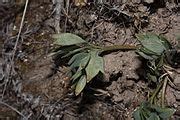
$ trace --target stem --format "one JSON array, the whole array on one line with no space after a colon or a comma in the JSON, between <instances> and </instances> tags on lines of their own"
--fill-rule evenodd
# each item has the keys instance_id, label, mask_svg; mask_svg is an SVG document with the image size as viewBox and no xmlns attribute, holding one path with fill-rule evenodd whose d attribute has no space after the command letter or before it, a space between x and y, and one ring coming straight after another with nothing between
<instances>
[{"instance_id":1,"label":"stem","mask_svg":"<svg viewBox=\"0 0 180 120\"><path fill-rule=\"evenodd\" d=\"M135 46L129 45L113 45L115 46L110 46L102 47L102 49L104 52L109 51L123 50L135 50L139 47Z\"/></svg>"},{"instance_id":2,"label":"stem","mask_svg":"<svg viewBox=\"0 0 180 120\"><path fill-rule=\"evenodd\" d=\"M153 94L150 98L149 100L152 105L154 100L154 99L156 95L157 95L161 88L163 84L161 83L163 82L161 82L158 87L157 87L153 93Z\"/></svg>"},{"instance_id":3,"label":"stem","mask_svg":"<svg viewBox=\"0 0 180 120\"><path fill-rule=\"evenodd\" d=\"M162 89L162 97L161 95L162 99L162 104L161 102L163 109L165 106L165 93L168 81L168 77L167 79L168 76L166 76L164 80L163 86Z\"/></svg>"},{"instance_id":4,"label":"stem","mask_svg":"<svg viewBox=\"0 0 180 120\"><path fill-rule=\"evenodd\" d=\"M121 50L135 50L140 47L137 46L127 45L119 45L107 46L103 47L90 44L89 45L94 48L100 49L104 52L107 52Z\"/></svg>"}]
</instances>

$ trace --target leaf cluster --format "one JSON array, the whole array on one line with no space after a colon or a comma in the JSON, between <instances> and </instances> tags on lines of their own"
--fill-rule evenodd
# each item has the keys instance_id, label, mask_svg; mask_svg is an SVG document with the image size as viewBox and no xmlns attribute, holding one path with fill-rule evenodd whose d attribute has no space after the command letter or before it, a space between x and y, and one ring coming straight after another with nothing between
<instances>
[{"instance_id":1,"label":"leaf cluster","mask_svg":"<svg viewBox=\"0 0 180 120\"><path fill-rule=\"evenodd\" d=\"M70 33L62 33L64 34L59 34L53 35L53 37L55 40L55 44L60 45L61 47L61 49L56 51L54 54L61 56L61 58L65 58L70 57L68 64L73 74L71 77L71 82L75 88L75 95L79 95L84 88L85 88L86 84L92 80L99 72L104 73L104 66L103 57L99 56L99 55L102 51L103 50L99 49L93 47L84 40L78 36Z\"/></svg>"},{"instance_id":2,"label":"leaf cluster","mask_svg":"<svg viewBox=\"0 0 180 120\"><path fill-rule=\"evenodd\" d=\"M169 43L167 39L161 36L159 36L155 34L150 33L148 34L141 34L137 35L137 38L141 44L141 46L137 51L138 54L147 60L147 67L148 67L146 76L148 80L151 80L148 82L152 82L156 83L159 82L161 77L160 77L163 73L162 67L164 63L165 65L167 61L166 58L166 53L170 51L171 47L172 48L170 43Z\"/></svg>"},{"instance_id":3,"label":"leaf cluster","mask_svg":"<svg viewBox=\"0 0 180 120\"><path fill-rule=\"evenodd\" d=\"M137 38L141 44L141 46L138 50L137 48L137 53L146 60L146 65L147 67L146 72L146 76L149 81L149 83L155 83L157 87L154 92L152 96L150 97L149 102L145 102L141 104L139 108L133 113L135 120L160 120L167 119L174 114L175 110L173 109L168 108L160 107L152 103L158 94L158 90L159 92L162 85L162 82L166 83L164 79L163 78L166 73L166 72L163 67L163 66L168 64L168 62L167 58L169 58L169 55L172 51L172 47L171 45L165 37L159 36L155 34L150 33L148 34L141 34L137 35ZM163 96L165 95L162 95L162 105L164 106L164 100Z\"/></svg>"},{"instance_id":4,"label":"leaf cluster","mask_svg":"<svg viewBox=\"0 0 180 120\"><path fill-rule=\"evenodd\" d=\"M163 108L156 105L153 105L148 102L144 102L139 106L141 107L137 108L133 114L135 120L165 120L170 118L175 112L175 110L173 109L167 108Z\"/></svg>"},{"instance_id":5,"label":"leaf cluster","mask_svg":"<svg viewBox=\"0 0 180 120\"><path fill-rule=\"evenodd\" d=\"M143 57L148 60L153 60L157 59L161 56L167 51L170 49L171 49L171 45L166 38L157 35L152 33L148 33L144 34L139 34L136 36L140 43L141 43L141 47L138 49L138 53Z\"/></svg>"}]
</instances>

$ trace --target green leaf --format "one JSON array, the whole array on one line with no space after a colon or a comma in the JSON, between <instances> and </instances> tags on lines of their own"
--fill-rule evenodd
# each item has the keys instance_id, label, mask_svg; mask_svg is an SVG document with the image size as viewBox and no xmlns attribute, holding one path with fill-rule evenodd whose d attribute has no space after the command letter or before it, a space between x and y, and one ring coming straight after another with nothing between
<instances>
[{"instance_id":1,"label":"green leaf","mask_svg":"<svg viewBox=\"0 0 180 120\"><path fill-rule=\"evenodd\" d=\"M161 55L166 49L167 51L165 44L165 42L160 39L158 35L152 34L148 34L142 35L144 34L141 34L137 35L138 40L141 42L142 46L150 51L151 51L157 54L157 55Z\"/></svg>"},{"instance_id":2,"label":"green leaf","mask_svg":"<svg viewBox=\"0 0 180 120\"><path fill-rule=\"evenodd\" d=\"M154 106L154 108L160 117L160 118L165 119L169 118L175 113L175 109L167 108L163 108L156 106Z\"/></svg>"},{"instance_id":3,"label":"green leaf","mask_svg":"<svg viewBox=\"0 0 180 120\"><path fill-rule=\"evenodd\" d=\"M49 55L51 56L58 55L62 55L66 54L70 51L72 51L79 48L78 46L63 46L55 50L54 51L54 52Z\"/></svg>"},{"instance_id":4,"label":"green leaf","mask_svg":"<svg viewBox=\"0 0 180 120\"><path fill-rule=\"evenodd\" d=\"M138 54L144 58L149 60L153 60L153 57L150 56L145 54L144 52L138 51L137 52Z\"/></svg>"},{"instance_id":5,"label":"green leaf","mask_svg":"<svg viewBox=\"0 0 180 120\"><path fill-rule=\"evenodd\" d=\"M54 56L58 54L58 52L53 52L48 55L48 57L50 57Z\"/></svg>"},{"instance_id":6,"label":"green leaf","mask_svg":"<svg viewBox=\"0 0 180 120\"><path fill-rule=\"evenodd\" d=\"M86 85L87 80L86 82L86 76L84 76L86 75L82 76L79 80L76 85L75 92L75 94L76 96L80 94L85 87Z\"/></svg>"},{"instance_id":7,"label":"green leaf","mask_svg":"<svg viewBox=\"0 0 180 120\"><path fill-rule=\"evenodd\" d=\"M151 112L149 108L150 106L148 105L151 105L147 102L142 102L139 108L133 113L133 118L134 116L135 120L148 120L146 119L150 116Z\"/></svg>"},{"instance_id":8,"label":"green leaf","mask_svg":"<svg viewBox=\"0 0 180 120\"><path fill-rule=\"evenodd\" d=\"M65 46L78 44L85 43L87 42L80 37L74 34L70 33L62 33L60 34L55 34L51 37L55 39L55 44Z\"/></svg>"},{"instance_id":9,"label":"green leaf","mask_svg":"<svg viewBox=\"0 0 180 120\"><path fill-rule=\"evenodd\" d=\"M78 82L78 80L75 81L74 80L71 86L71 89L75 90L76 88L76 86Z\"/></svg>"},{"instance_id":10,"label":"green leaf","mask_svg":"<svg viewBox=\"0 0 180 120\"><path fill-rule=\"evenodd\" d=\"M86 53L82 52L82 53L75 54L69 61L68 64L73 66L70 67L76 66L74 67L77 67L79 65L81 60L87 56L88 56L88 53Z\"/></svg>"},{"instance_id":11,"label":"green leaf","mask_svg":"<svg viewBox=\"0 0 180 120\"><path fill-rule=\"evenodd\" d=\"M164 37L160 35L159 37L158 35L159 38L162 42L166 49L171 49L172 47L172 46L168 40Z\"/></svg>"},{"instance_id":12,"label":"green leaf","mask_svg":"<svg viewBox=\"0 0 180 120\"><path fill-rule=\"evenodd\" d=\"M143 102L137 110L133 113L133 118L134 116L135 120L155 120L168 119L173 115L175 111L174 109L166 108L162 108L158 106L150 104L149 102Z\"/></svg>"},{"instance_id":13,"label":"green leaf","mask_svg":"<svg viewBox=\"0 0 180 120\"><path fill-rule=\"evenodd\" d=\"M138 110L135 110L133 114L134 120L146 120L142 118L144 117L142 117L140 108L136 109Z\"/></svg>"},{"instance_id":14,"label":"green leaf","mask_svg":"<svg viewBox=\"0 0 180 120\"><path fill-rule=\"evenodd\" d=\"M158 55L158 54L144 47L142 47L141 46L140 51L148 55Z\"/></svg>"},{"instance_id":15,"label":"green leaf","mask_svg":"<svg viewBox=\"0 0 180 120\"><path fill-rule=\"evenodd\" d=\"M90 55L89 53L87 56L83 58L80 62L80 66L83 68L87 67L86 66L89 62L91 56Z\"/></svg>"},{"instance_id":16,"label":"green leaf","mask_svg":"<svg viewBox=\"0 0 180 120\"><path fill-rule=\"evenodd\" d=\"M98 56L99 51L97 50L92 51L90 52L91 56L90 60L86 68L85 68L87 76L87 82L89 82L100 72L104 73L104 62L102 57Z\"/></svg>"},{"instance_id":17,"label":"green leaf","mask_svg":"<svg viewBox=\"0 0 180 120\"><path fill-rule=\"evenodd\" d=\"M150 80L154 82L157 82L158 81L157 76L153 75L152 75L149 73L147 73L147 77L149 81Z\"/></svg>"},{"instance_id":18,"label":"green leaf","mask_svg":"<svg viewBox=\"0 0 180 120\"><path fill-rule=\"evenodd\" d=\"M90 54L88 53L82 54L80 53L73 56L74 57L76 58L72 58L72 61L71 59L69 63L71 64L69 64L71 68L73 68L81 66L82 70L88 63L90 58Z\"/></svg>"},{"instance_id":19,"label":"green leaf","mask_svg":"<svg viewBox=\"0 0 180 120\"><path fill-rule=\"evenodd\" d=\"M160 120L159 116L157 114L153 113L151 113L149 118L146 120Z\"/></svg>"},{"instance_id":20,"label":"green leaf","mask_svg":"<svg viewBox=\"0 0 180 120\"><path fill-rule=\"evenodd\" d=\"M82 74L82 71L81 70L77 70L77 71L71 78L72 81L73 79L72 83L74 83L75 80L79 78ZM81 69L81 68L80 67L80 69Z\"/></svg>"},{"instance_id":21,"label":"green leaf","mask_svg":"<svg viewBox=\"0 0 180 120\"><path fill-rule=\"evenodd\" d=\"M61 57L64 58L74 54L79 52L85 49L84 46L83 48L79 48L69 52L69 53Z\"/></svg>"},{"instance_id":22,"label":"green leaf","mask_svg":"<svg viewBox=\"0 0 180 120\"><path fill-rule=\"evenodd\" d=\"M150 116L151 112L149 108L147 107L149 106L145 106L141 111L141 115L145 120Z\"/></svg>"},{"instance_id":23,"label":"green leaf","mask_svg":"<svg viewBox=\"0 0 180 120\"><path fill-rule=\"evenodd\" d=\"M162 67L164 63L164 57L165 59L164 55L160 55L162 56L158 59L157 68L158 68Z\"/></svg>"}]
</instances>

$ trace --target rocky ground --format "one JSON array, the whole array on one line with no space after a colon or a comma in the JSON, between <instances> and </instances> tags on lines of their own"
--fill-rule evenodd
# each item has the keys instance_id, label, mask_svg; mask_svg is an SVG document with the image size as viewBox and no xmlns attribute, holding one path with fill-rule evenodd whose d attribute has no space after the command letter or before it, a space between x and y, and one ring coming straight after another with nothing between
<instances>
[{"instance_id":1,"label":"rocky ground","mask_svg":"<svg viewBox=\"0 0 180 120\"><path fill-rule=\"evenodd\" d=\"M0 4L0 61L0 91L1 95L0 110L0 118L20 119L27 117L32 120L36 119L89 120L131 120L133 111L142 101L147 100L148 92L153 90L148 87L147 81L144 76L144 67L143 62L134 51L120 51L109 54L104 57L105 65L105 75L104 80L95 80L91 83L90 88L85 90L80 96L76 97L73 93L68 85L70 79L66 76L67 66L59 66L59 62L53 58L48 56L54 47L51 35L58 32L68 32L75 33L91 43L103 46L109 45L124 44L137 45L138 43L135 37L136 33L151 32L163 35L174 45L177 44L176 40L180 33L180 9L178 4L171 2L167 2L164 4L136 2L130 2L106 4L98 4L90 3L81 7L77 7L72 3L61 10L59 25L60 29L57 26L57 19L56 4L50 2L31 2L29 3L20 39L17 45L17 49L13 60L11 59L17 36L23 12L23 6L16 3ZM167 105L177 110L172 119L176 120L180 119L180 92L168 86L166 93L166 101ZM174 73L175 77L174 84L180 85L179 73Z\"/></svg>"}]
</instances>

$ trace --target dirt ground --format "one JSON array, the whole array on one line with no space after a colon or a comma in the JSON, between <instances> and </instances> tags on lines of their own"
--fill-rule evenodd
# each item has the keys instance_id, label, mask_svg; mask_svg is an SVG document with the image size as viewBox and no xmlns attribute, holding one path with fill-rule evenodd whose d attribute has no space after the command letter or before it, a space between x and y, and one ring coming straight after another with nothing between
<instances>
[{"instance_id":1,"label":"dirt ground","mask_svg":"<svg viewBox=\"0 0 180 120\"><path fill-rule=\"evenodd\" d=\"M54 47L51 35L57 32L55 14L55 10L56 6L51 2L30 2L27 11L22 31L13 63L10 58L13 50L19 29L23 11L23 6L16 4L0 4L0 91L1 99L5 104L0 104L0 119L23 119L23 115L18 115L16 110L21 111L22 114L32 120L38 119L57 120L131 120L133 112L138 105L147 99L148 91L153 91L148 86L147 81L144 76L145 72L143 62L134 51L120 51L109 54L104 57L105 65L105 75L104 79L94 79L89 88L85 89L83 93L79 97L74 96L73 92L68 84L69 80L66 74L68 67L59 65L64 62L48 56ZM177 44L176 40L180 33L180 5L174 3L168 2L164 4L151 3L151 4L139 2L127 2L125 3L101 4L90 3L82 7L78 7L71 4L67 13L66 9L62 9L60 16L60 32L68 32L75 33L91 43L103 46L121 44L137 45L138 43L135 37L136 33L151 32L164 35L173 45ZM172 120L176 120L180 119L180 92L168 86L166 93L166 101L167 105L177 110ZM174 83L180 86L180 75L176 74ZM13 68L10 77L8 78L10 68ZM7 106L12 106L15 110ZM4 86L7 81L6 89Z\"/></svg>"}]
</instances>

